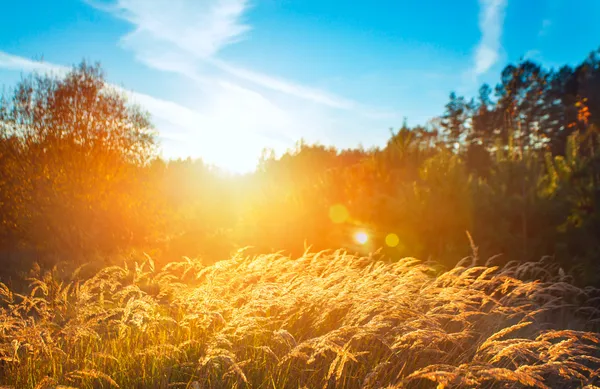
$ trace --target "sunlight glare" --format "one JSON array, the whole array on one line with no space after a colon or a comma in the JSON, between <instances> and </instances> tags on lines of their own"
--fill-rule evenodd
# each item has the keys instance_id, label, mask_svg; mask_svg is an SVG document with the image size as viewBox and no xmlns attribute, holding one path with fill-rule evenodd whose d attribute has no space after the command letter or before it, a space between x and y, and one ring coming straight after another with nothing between
<instances>
[{"instance_id":1,"label":"sunlight glare","mask_svg":"<svg viewBox=\"0 0 600 389\"><path fill-rule=\"evenodd\" d=\"M364 245L368 240L368 235L363 231L359 231L355 233L354 238L356 242L362 245Z\"/></svg>"}]
</instances>

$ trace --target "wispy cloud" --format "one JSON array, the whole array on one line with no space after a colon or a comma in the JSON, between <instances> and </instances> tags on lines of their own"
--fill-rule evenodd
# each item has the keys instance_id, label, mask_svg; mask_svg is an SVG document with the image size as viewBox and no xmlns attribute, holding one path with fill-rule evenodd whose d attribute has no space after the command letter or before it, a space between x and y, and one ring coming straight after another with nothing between
<instances>
[{"instance_id":1,"label":"wispy cloud","mask_svg":"<svg viewBox=\"0 0 600 389\"><path fill-rule=\"evenodd\" d=\"M197 82L210 83L214 80L215 74L207 75L207 67L213 67L219 71L257 86L334 108L345 109L356 108L356 103L340 96L278 77L243 68L219 59L218 55L222 48L242 40L251 27L243 21L244 14L249 8L249 2L245 0L177 0L166 2L161 2L142 0L118 0L108 4L95 2L89 3L129 22L134 26L134 30L121 39L123 46L133 51L137 58L149 66L161 70L177 72Z\"/></svg>"},{"instance_id":2,"label":"wispy cloud","mask_svg":"<svg viewBox=\"0 0 600 389\"><path fill-rule=\"evenodd\" d=\"M475 77L488 71L498 60L501 47L501 38L507 0L479 0L480 7L479 20L479 26L481 33L481 38L475 52L474 59L473 74Z\"/></svg>"},{"instance_id":3,"label":"wispy cloud","mask_svg":"<svg viewBox=\"0 0 600 389\"><path fill-rule=\"evenodd\" d=\"M31 72L40 72L47 73L64 74L70 69L64 66L48 63L48 62L32 60L0 51L0 68L4 69Z\"/></svg>"},{"instance_id":4,"label":"wispy cloud","mask_svg":"<svg viewBox=\"0 0 600 389\"><path fill-rule=\"evenodd\" d=\"M235 66L222 61L214 60L212 63L216 65L219 69L223 70L232 75L260 86L279 92L285 93L297 97L335 108L346 109L356 108L358 104L353 101L318 89L305 86L286 80Z\"/></svg>"},{"instance_id":5,"label":"wispy cloud","mask_svg":"<svg viewBox=\"0 0 600 389\"><path fill-rule=\"evenodd\" d=\"M241 39L244 33L251 28L240 20L248 7L248 0L201 0L197 1L181 0L159 1L137 0L118 0L112 3L90 1L90 4L128 21L135 26L134 30L122 38L122 42L142 55L144 50L154 51L158 42L167 43L199 58L208 58L213 56L222 48Z\"/></svg>"}]
</instances>

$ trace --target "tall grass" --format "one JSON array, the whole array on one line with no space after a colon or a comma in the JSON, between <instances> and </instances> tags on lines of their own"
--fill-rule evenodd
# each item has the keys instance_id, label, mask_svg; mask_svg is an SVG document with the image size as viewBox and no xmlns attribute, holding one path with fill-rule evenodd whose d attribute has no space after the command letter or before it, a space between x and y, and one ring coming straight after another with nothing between
<instances>
[{"instance_id":1,"label":"tall grass","mask_svg":"<svg viewBox=\"0 0 600 389\"><path fill-rule=\"evenodd\" d=\"M340 251L308 254L296 259L278 255L263 255L252 258L240 256L205 267L201 262L187 259L158 269L148 257L142 264L106 267L87 279L62 282L52 272L32 280L27 294L18 294L1 284L0 291L4 303L0 313L0 384L15 388L284 388L481 387L518 388L594 387L599 384L600 351L598 329L600 311L591 306L598 300L598 290L575 288L560 269L555 276L542 262L521 264L511 263L503 267L479 266L468 260L443 273L434 266L409 257L393 264L366 257L355 257Z\"/></svg>"}]
</instances>

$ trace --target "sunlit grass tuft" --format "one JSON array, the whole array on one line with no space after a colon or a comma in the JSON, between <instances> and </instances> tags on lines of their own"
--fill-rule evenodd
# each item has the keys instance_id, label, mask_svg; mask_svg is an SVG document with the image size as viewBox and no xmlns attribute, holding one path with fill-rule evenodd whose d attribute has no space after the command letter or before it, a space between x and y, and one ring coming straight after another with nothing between
<instances>
[{"instance_id":1,"label":"sunlit grass tuft","mask_svg":"<svg viewBox=\"0 0 600 389\"><path fill-rule=\"evenodd\" d=\"M534 281L524 281L526 275L548 272L542 263L510 264L502 268L472 265L467 261L439 275L435 268L410 257L390 264L367 257L357 257L338 252L308 254L296 259L274 254L248 258L240 256L206 267L191 258L158 268L148 257L143 264L106 267L89 279L63 283L51 275L32 280L29 293L21 295L0 284L0 293L3 303L0 313L0 384L19 389L60 387L87 388L284 388L476 387L521 388L592 387L599 384L600 351L597 331L600 311L585 302L598 297L597 290L578 288L551 276Z\"/></svg>"}]
</instances>

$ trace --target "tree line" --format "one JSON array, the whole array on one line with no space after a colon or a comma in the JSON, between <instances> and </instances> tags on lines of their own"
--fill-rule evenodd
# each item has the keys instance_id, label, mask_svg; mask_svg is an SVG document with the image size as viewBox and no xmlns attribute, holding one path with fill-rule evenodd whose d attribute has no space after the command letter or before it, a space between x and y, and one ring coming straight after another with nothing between
<instances>
[{"instance_id":1,"label":"tree line","mask_svg":"<svg viewBox=\"0 0 600 389\"><path fill-rule=\"evenodd\" d=\"M529 60L506 66L496 86L482 85L476 98L467 98L451 93L443 114L422 126L404 126L392 132L386 145L374 148L340 149L301 141L279 158L266 151L252 174L232 175L195 159L163 160L157 156L156 130L144 109L130 105L125 97L107 84L100 65L80 64L64 77L37 75L26 77L0 99L0 248L9 272L36 262L108 260L134 249L152 253L155 258L173 260L185 255L211 262L228 257L232 251L249 246L252 252L284 251L298 256L309 246L314 250L340 248L363 253L377 250L390 260L411 256L451 266L472 251L467 232L483 257L493 262L524 261L548 256L549 261L571 273L579 282L599 284L600 244L600 151L600 50L594 51L578 65L549 69ZM354 239L358 231L369 237L365 243Z\"/></svg>"}]
</instances>

